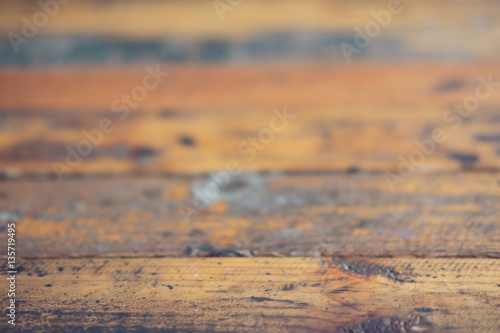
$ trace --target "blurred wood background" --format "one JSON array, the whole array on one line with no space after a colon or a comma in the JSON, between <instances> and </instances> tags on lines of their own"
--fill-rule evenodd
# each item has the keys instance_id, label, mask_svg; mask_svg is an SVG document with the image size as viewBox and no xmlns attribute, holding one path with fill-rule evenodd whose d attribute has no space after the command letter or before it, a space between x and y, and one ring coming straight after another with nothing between
<instances>
[{"instance_id":1,"label":"blurred wood background","mask_svg":"<svg viewBox=\"0 0 500 333\"><path fill-rule=\"evenodd\" d=\"M99 332L151 332L500 332L500 20L499 1L401 1L392 8L391 1L290 0L258 1L49 1L0 1L0 222L3 271L7 271L7 224L16 222L17 296L16 331ZM199 191L206 193L232 162L242 169L200 204ZM283 126L268 140L263 131L279 121ZM2 279L2 305L9 302L7 279ZM346 45L357 49L348 60L343 52ZM15 330L3 319L0 323L2 331Z\"/></svg>"}]
</instances>

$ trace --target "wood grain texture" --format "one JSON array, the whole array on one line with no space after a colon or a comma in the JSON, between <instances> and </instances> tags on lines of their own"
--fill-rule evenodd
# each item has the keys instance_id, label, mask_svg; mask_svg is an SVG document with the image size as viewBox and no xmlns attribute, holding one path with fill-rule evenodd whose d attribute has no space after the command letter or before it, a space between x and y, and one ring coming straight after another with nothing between
<instances>
[{"instance_id":1,"label":"wood grain texture","mask_svg":"<svg viewBox=\"0 0 500 333\"><path fill-rule=\"evenodd\" d=\"M499 171L500 165L500 151L498 133L500 91L494 89L487 99L482 100L474 112L451 111L452 105L461 104L475 93L480 76L496 81L500 76L498 64L480 65L421 65L402 66L361 65L348 68L334 67L327 69L312 66L257 69L242 67L228 68L207 66L197 67L173 67L170 76L121 120L124 111L113 112L110 105L117 100L114 110L125 105L116 99L133 89L147 73L145 69L62 70L57 72L23 71L3 71L0 80L0 107L3 117L0 139L0 170L7 174L32 173L55 175L53 162L67 163L68 146L74 150L81 141L89 140L82 132L98 130L102 119L110 119L113 130L108 134L102 134L102 140L70 171L74 174L82 173L95 174L103 173L128 174L140 172L155 173L198 173L224 169L230 160L236 160L249 170L345 170L352 167L378 171L397 170L401 163L400 156L408 160L414 150L422 150L416 143L432 139L434 129L443 129L444 141L436 144L434 153L428 155L418 172L473 170ZM296 116L259 151L249 143L249 138L258 136L262 129L270 126L274 108L287 111ZM385 91L392 91L391 98L386 98ZM62 88L58 95L49 92Z\"/></svg>"},{"instance_id":2,"label":"wood grain texture","mask_svg":"<svg viewBox=\"0 0 500 333\"><path fill-rule=\"evenodd\" d=\"M16 327L17 331L47 331L78 332L86 330L99 332L152 331L227 332L231 331L302 332L497 332L500 328L498 313L500 298L499 276L500 264L496 259L388 259L262 258L187 258L181 259L151 259L120 259L42 260L24 261L18 277L18 313L21 320ZM6 323L2 320L0 327L5 328ZM2 287L7 281L2 279Z\"/></svg>"},{"instance_id":3,"label":"wood grain texture","mask_svg":"<svg viewBox=\"0 0 500 333\"><path fill-rule=\"evenodd\" d=\"M230 7L221 20L211 1L109 1L105 3L90 1L73 1L58 8L38 30L34 36L14 47L7 37L0 38L0 66L20 66L31 65L44 67L48 65L124 63L169 60L175 62L197 62L214 61L230 63L273 61L273 62L310 60L347 64L340 46L344 43L356 45L357 30L376 23L373 12L387 22L381 11L387 12L388 1L282 1L253 1ZM500 49L498 16L500 7L496 1L443 1L439 2L402 0L401 13L392 15L388 22L381 25L367 44L356 51L353 61L434 59L451 60L496 60ZM0 31L3 37L12 32L21 37L26 21L34 22L33 16L43 14L39 3L34 1L1 1L0 6Z\"/></svg>"},{"instance_id":4,"label":"wood grain texture","mask_svg":"<svg viewBox=\"0 0 500 333\"><path fill-rule=\"evenodd\" d=\"M16 221L16 332L351 332L359 333L458 332L500 332L500 318L500 80L500 3L495 0L459 1L403 0L403 9L348 61L339 46L356 44L357 30L374 23L374 13L387 9L387 1L265 0L243 1L220 19L212 1L74 1L62 6L17 49L9 39L42 12L39 1L0 1L0 232L7 233L7 224ZM125 96L139 93L151 68L170 73L124 114ZM293 117L263 145L263 129L272 127L277 111L286 109ZM82 149L88 134L92 133L91 151L70 163L67 150ZM420 166L390 185L385 176L398 177L413 158ZM227 169L232 160L244 171L230 177L213 173ZM4 276L0 283L2 306L9 304L8 283ZM446 136L442 141L428 145L437 128ZM104 120L114 128L107 133L96 132ZM473 111L463 111L463 103L473 103L482 95ZM59 183L55 166L68 168ZM7 271L5 252L0 252L2 271ZM7 237L0 237L0 248L7 249ZM0 331L12 329L3 318Z\"/></svg>"},{"instance_id":5,"label":"wood grain texture","mask_svg":"<svg viewBox=\"0 0 500 333\"><path fill-rule=\"evenodd\" d=\"M207 1L150 1L109 1L105 3L90 1L77 1L61 6L56 16L52 17L49 24L41 30L41 34L89 34L142 37L176 35L187 37L192 36L232 36L236 38L258 32L288 29L291 27L307 29L345 31L374 19L370 12L387 9L388 2L383 0L369 1L338 1L320 0L306 1L294 0L290 1L282 0L270 2L263 0L251 1L234 7L234 11L227 11L222 22L212 3ZM435 32L467 29L481 31L480 38L485 34L498 32L498 23L497 16L500 10L497 2L491 0L469 1L441 1L437 3L431 0L413 2L401 0L403 11L392 19L391 23L384 31L398 31L410 32L416 29ZM13 2L5 1L0 2L0 32L17 31L23 23L21 17L25 16L29 18L41 9L37 2L26 0ZM469 39L467 43L475 43ZM455 43L462 42L456 39ZM432 34L427 37L432 39ZM494 43L499 41L489 40ZM475 22L470 19L475 18Z\"/></svg>"},{"instance_id":6,"label":"wood grain texture","mask_svg":"<svg viewBox=\"0 0 500 333\"><path fill-rule=\"evenodd\" d=\"M354 112L371 110L373 116L387 109L397 109L397 113L402 113L418 119L422 113L426 115L439 109L439 116L454 103L462 102L468 95L474 95L479 76L487 77L491 75L494 82L500 81L500 65L499 61L481 62L448 62L431 60L427 62L395 63L381 62L349 65L291 64L277 64L217 65L153 63L151 68L171 73L132 110L130 115L154 114L164 111L186 112L191 111L200 114L209 114L222 110L240 113L245 110L260 113L269 113L271 108L287 105L292 109L327 109L331 112L340 112L340 107L347 118ZM123 94L130 94L133 87L143 84L143 79L148 73L145 65L118 66L111 63L106 67L57 67L52 70L7 68L0 68L0 110L2 114L37 115L80 115L105 115L111 111L111 104ZM497 106L500 101L499 87L493 87L493 93L486 99L481 101L481 106Z\"/></svg>"},{"instance_id":7,"label":"wood grain texture","mask_svg":"<svg viewBox=\"0 0 500 333\"><path fill-rule=\"evenodd\" d=\"M3 215L17 219L19 256L35 258L46 257L185 256L340 256L495 257L500 257L500 175L487 173L428 175L414 175L391 191L382 174L349 174L308 176L271 174L265 175L244 173L232 177L217 196L197 196L193 191L198 190L207 193L211 177L189 179L148 177L107 179L77 179L65 181L0 181ZM5 245L6 239L0 239L1 246Z\"/></svg>"}]
</instances>

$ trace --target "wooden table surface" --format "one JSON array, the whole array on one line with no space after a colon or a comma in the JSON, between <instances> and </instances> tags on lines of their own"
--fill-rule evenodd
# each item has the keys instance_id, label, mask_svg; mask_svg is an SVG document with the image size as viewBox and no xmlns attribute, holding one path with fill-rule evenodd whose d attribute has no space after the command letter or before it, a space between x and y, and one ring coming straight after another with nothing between
<instances>
[{"instance_id":1,"label":"wooden table surface","mask_svg":"<svg viewBox=\"0 0 500 333\"><path fill-rule=\"evenodd\" d=\"M500 2L492 0L463 1L265 0L243 1L41 1L0 1L0 220L2 332L500 332ZM8 304L15 298L15 326L8 323ZM15 269L15 296L9 296L9 270Z\"/></svg>"}]
</instances>

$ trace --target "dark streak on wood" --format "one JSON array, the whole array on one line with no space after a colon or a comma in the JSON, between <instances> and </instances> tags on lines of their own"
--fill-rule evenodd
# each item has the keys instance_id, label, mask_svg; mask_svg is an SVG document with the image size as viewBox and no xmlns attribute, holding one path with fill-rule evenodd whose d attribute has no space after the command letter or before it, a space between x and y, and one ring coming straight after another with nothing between
<instances>
[{"instance_id":1,"label":"dark streak on wood","mask_svg":"<svg viewBox=\"0 0 500 333\"><path fill-rule=\"evenodd\" d=\"M475 163L479 162L479 157L477 154L473 153L468 153L454 152L447 155L452 159L457 160L461 165L462 169L467 170L471 169Z\"/></svg>"},{"instance_id":2,"label":"dark streak on wood","mask_svg":"<svg viewBox=\"0 0 500 333\"><path fill-rule=\"evenodd\" d=\"M423 316L409 315L404 319L397 317L383 317L370 319L343 328L338 332L347 333L403 333L415 331L426 331L432 326Z\"/></svg>"},{"instance_id":3,"label":"dark streak on wood","mask_svg":"<svg viewBox=\"0 0 500 333\"><path fill-rule=\"evenodd\" d=\"M485 142L490 142L494 143L496 142L500 142L500 134L479 134L475 135L475 137L477 140Z\"/></svg>"},{"instance_id":4,"label":"dark streak on wood","mask_svg":"<svg viewBox=\"0 0 500 333\"><path fill-rule=\"evenodd\" d=\"M411 279L401 278L399 273L392 268L370 262L368 259L349 259L337 258L332 260L332 263L347 271L360 275L368 276L379 275L390 279L396 282L414 282Z\"/></svg>"},{"instance_id":5,"label":"dark streak on wood","mask_svg":"<svg viewBox=\"0 0 500 333\"><path fill-rule=\"evenodd\" d=\"M440 93L458 90L462 88L465 84L466 83L459 79L454 79L452 80L448 80L440 83L434 87L434 91Z\"/></svg>"}]
</instances>

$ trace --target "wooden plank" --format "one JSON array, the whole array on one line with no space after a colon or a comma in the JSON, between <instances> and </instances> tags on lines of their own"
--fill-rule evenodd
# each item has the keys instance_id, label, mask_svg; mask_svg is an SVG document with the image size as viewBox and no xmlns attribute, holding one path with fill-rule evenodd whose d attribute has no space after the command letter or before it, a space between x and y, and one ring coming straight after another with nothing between
<instances>
[{"instance_id":1,"label":"wooden plank","mask_svg":"<svg viewBox=\"0 0 500 333\"><path fill-rule=\"evenodd\" d=\"M363 112L356 116L385 116L384 111L388 109L391 115L406 114L409 118L416 119L422 114L435 113L440 120L444 111L454 103L461 103L468 95L474 95L479 75L487 79L490 75L494 82L500 81L500 65L499 61L484 63L454 63L433 61L425 62L391 64L383 63L353 64L349 66L304 64L227 66L221 65L185 65L162 63L150 67L170 74L140 102L131 109L130 116L146 113L155 114L166 111L181 113L189 111L199 114L210 114L222 110L237 114L252 112L269 114L272 108L286 105L292 110L307 109L308 113L320 109L334 113L342 112L345 117L355 117L354 112ZM123 94L129 94L135 86L142 86L144 77L149 74L145 66L136 64L126 67L56 68L52 70L4 68L0 69L0 113L5 114L34 115L105 115L111 111L111 104ZM487 99L481 100L481 109L497 106L500 101L499 87L492 87L493 91ZM116 107L124 105L119 102Z\"/></svg>"},{"instance_id":2,"label":"wooden plank","mask_svg":"<svg viewBox=\"0 0 500 333\"><path fill-rule=\"evenodd\" d=\"M230 182L214 197L210 178L205 177L192 179L147 177L106 179L74 179L63 182L34 180L0 182L0 193L2 197L2 220L17 219L19 256L34 258L46 257L181 256L345 256L490 257L500 257L500 174L478 173L431 175L413 175L391 191L382 174L295 175L242 173L231 177ZM6 238L1 238L0 247L6 245ZM206 194L201 196L193 194L195 190Z\"/></svg>"},{"instance_id":3,"label":"wooden plank","mask_svg":"<svg viewBox=\"0 0 500 333\"><path fill-rule=\"evenodd\" d=\"M56 117L41 117L33 118L5 117L4 129L0 134L0 172L9 178L32 174L67 179L79 174L98 175L106 174L125 175L141 174L158 175L167 173L182 174L206 173L226 169L229 161L235 161L248 171L344 171L351 168L380 172L391 171L398 175L398 170L408 165L418 173L432 173L450 171L500 171L500 154L497 113L495 108L484 109L465 121L457 114L451 114L453 123L441 119L437 108L434 113L413 118L409 115L387 110L371 116L363 111L344 114L344 108L327 114L327 110L292 109L284 106L276 109L281 114L289 114L293 119L287 124L278 120L278 124L283 130L279 132L270 132L270 124L278 119L271 108L267 113L249 111L245 113L220 112L209 114L188 114L171 117L158 116L133 118L122 121L114 114L109 118L74 116L63 119ZM101 119L107 119L113 130L109 135L100 130ZM434 130L442 130L440 138L441 142L434 140ZM84 133L93 133L95 146Z\"/></svg>"},{"instance_id":4,"label":"wooden plank","mask_svg":"<svg viewBox=\"0 0 500 333\"><path fill-rule=\"evenodd\" d=\"M57 331L74 332L86 329L90 331L161 331L217 332L222 331L313 332L498 332L500 328L498 309L500 298L499 276L500 261L492 259L396 259L350 258L346 259L304 258L190 258L179 259L159 258L140 259L118 259L42 260L24 261L17 276L17 314L16 329L20 331ZM1 279L2 290L6 290L6 279ZM3 320L0 326L6 330L7 322Z\"/></svg>"},{"instance_id":5,"label":"wooden plank","mask_svg":"<svg viewBox=\"0 0 500 333\"><path fill-rule=\"evenodd\" d=\"M496 61L500 48L497 37L500 33L500 26L479 31L471 28L432 31L432 35L427 29L385 32L371 39L367 46L359 46L357 30L352 29L345 31L304 31L300 30L270 31L238 39L217 37L207 38L195 37L188 39L176 35L172 36L138 39L103 36L59 35L37 36L33 42L14 46L7 38L0 38L0 67L28 66L42 68L49 66L100 66L107 64L123 65L167 62L180 64L191 63L231 63L236 64L259 63L305 63L314 62L326 65L332 64L369 63L375 60L380 61L403 62L431 59L445 61Z\"/></svg>"},{"instance_id":6,"label":"wooden plank","mask_svg":"<svg viewBox=\"0 0 500 333\"><path fill-rule=\"evenodd\" d=\"M175 35L186 36L241 36L263 31L288 29L292 27L321 30L343 30L352 29L374 19L370 11L379 11L388 9L388 2L384 0L366 2L362 0L348 2L323 0L304 1L296 0L281 0L270 2L263 0L257 0L234 6L233 10L225 12L224 21L220 20L212 2L200 1L153 1L109 1L105 3L90 1L76 1L60 6L56 16L51 17L49 23L40 30L39 34L78 34L128 36L134 37ZM498 2L491 0L467 1L441 1L437 3L431 0L413 2L401 0L403 11L393 17L389 26L385 27L384 31L397 31L402 29L406 32L419 28L427 31L438 28L445 30L467 28L481 31L475 38L480 38L498 28L497 16L500 11ZM23 15L29 19L42 9L37 2L26 0L13 2L5 1L0 2L0 31L7 33L21 29Z\"/></svg>"},{"instance_id":7,"label":"wooden plank","mask_svg":"<svg viewBox=\"0 0 500 333\"><path fill-rule=\"evenodd\" d=\"M428 59L459 60L496 60L500 49L498 16L500 12L498 3L490 0L460 2L402 1L401 12L388 19L380 11L387 11L388 1L326 1L254 1L229 8L222 21L212 2L200 1L111 1L104 4L92 1L71 2L56 9L39 28L32 26L36 33L26 27L30 22L43 20L44 13L39 4L32 1L0 2L0 29L6 37L0 38L0 66L35 65L44 67L48 65L87 64L116 62L123 63L151 61L195 62L202 61L213 61L237 63L257 61L287 62L308 60L347 64L341 46L349 44L357 48L352 60L369 61L375 59L396 60ZM379 32L368 32L373 36L365 47L356 42L357 28L367 31L379 27ZM386 23L378 24L372 13L378 13ZM17 45L13 46L13 40L12 33L17 34Z\"/></svg>"},{"instance_id":8,"label":"wooden plank","mask_svg":"<svg viewBox=\"0 0 500 333\"><path fill-rule=\"evenodd\" d=\"M112 331L223 332L500 332L500 146L499 121L500 44L499 3L495 0L461 1L404 0L404 10L357 53L349 67L339 45L354 42L356 30L374 19L372 12L387 9L387 1L274 0L244 1L220 19L211 1L74 1L61 7L16 51L6 34L22 32L22 25L40 13L41 2L23 0L14 2L0 1L0 152L0 231L7 232L7 223L16 222L16 281L17 331L96 332ZM146 64L170 73L121 120L113 103L145 84ZM261 147L248 150L250 140L271 125L277 110L286 110L294 116ZM67 153L88 138L83 131L93 131L91 151L71 166ZM477 111L448 113L450 107L479 97ZM401 159L409 160L424 155L421 166L403 176ZM246 171L233 176L206 174L227 169L232 160ZM447 137L424 154L435 129L443 129ZM107 133L95 132L108 117L113 129ZM58 182L56 168L70 170ZM3 278L0 289L9 290L8 280ZM0 247L7 248L7 239L0 236ZM11 328L3 319L0 332ZM489 77L492 83L477 90ZM0 269L8 271L5 259ZM9 302L5 292L2 304Z\"/></svg>"},{"instance_id":9,"label":"wooden plank","mask_svg":"<svg viewBox=\"0 0 500 333\"><path fill-rule=\"evenodd\" d=\"M0 82L0 109L3 115L3 125L0 134L0 171L9 174L28 173L55 174L52 162L59 162L67 166L68 146L74 150L81 141L89 140L81 131L99 130L101 119L109 118L114 129L94 146L89 156L70 169L74 173L197 173L224 169L230 160L237 160L250 170L345 170L352 167L377 171L396 170L401 165L400 156L407 160L414 151L422 149L414 141L432 140L436 143L435 152L425 157L425 163L418 171L499 170L500 160L497 107L500 103L500 93L494 89L490 96L480 102L477 111L465 114L449 111L453 104L460 104L474 94L480 76L494 80L500 76L499 64L479 65L435 65L420 64L411 66L360 65L348 68L334 67L327 69L312 66L275 68L174 67L169 77L122 120L123 111L112 112L109 105L124 92L128 93L147 73L145 69L123 69L65 70L50 72L12 70L2 72ZM248 140L270 125L276 107L296 116L260 151L253 149ZM432 136L436 128L444 130L444 142L438 144ZM393 92L390 99L385 98L387 90ZM49 91L63 89L57 96ZM283 82L274 80L282 74Z\"/></svg>"}]
</instances>

